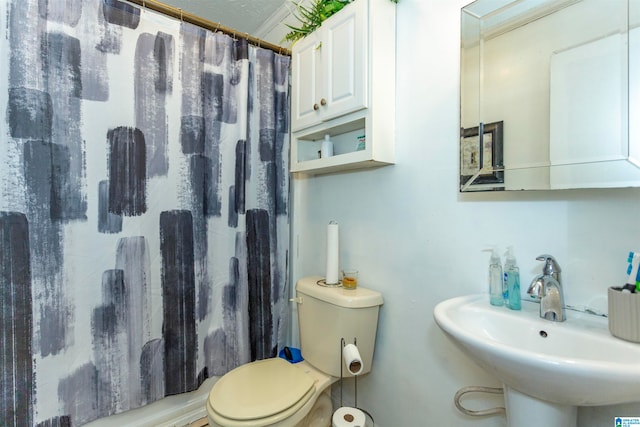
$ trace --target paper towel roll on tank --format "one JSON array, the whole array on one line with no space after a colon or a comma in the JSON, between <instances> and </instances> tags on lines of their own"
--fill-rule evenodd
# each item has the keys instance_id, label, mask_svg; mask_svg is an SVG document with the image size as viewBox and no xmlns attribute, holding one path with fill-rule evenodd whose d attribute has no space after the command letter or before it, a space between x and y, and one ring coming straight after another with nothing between
<instances>
[{"instance_id":1,"label":"paper towel roll on tank","mask_svg":"<svg viewBox=\"0 0 640 427\"><path fill-rule=\"evenodd\" d=\"M339 224L335 221L331 221L327 228L327 240L326 263L326 271L325 280L327 285L337 285L339 282Z\"/></svg>"}]
</instances>

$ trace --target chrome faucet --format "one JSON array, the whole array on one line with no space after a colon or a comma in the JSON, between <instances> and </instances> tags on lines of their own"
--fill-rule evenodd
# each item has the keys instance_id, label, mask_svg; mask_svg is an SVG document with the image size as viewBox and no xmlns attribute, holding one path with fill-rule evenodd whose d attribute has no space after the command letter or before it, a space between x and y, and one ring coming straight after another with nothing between
<instances>
[{"instance_id":1,"label":"chrome faucet","mask_svg":"<svg viewBox=\"0 0 640 427\"><path fill-rule=\"evenodd\" d=\"M563 291L561 279L561 270L557 262L553 256L549 255L540 255L535 259L545 262L542 274L535 277L528 288L527 293L540 302L540 317L553 321L566 321Z\"/></svg>"}]
</instances>

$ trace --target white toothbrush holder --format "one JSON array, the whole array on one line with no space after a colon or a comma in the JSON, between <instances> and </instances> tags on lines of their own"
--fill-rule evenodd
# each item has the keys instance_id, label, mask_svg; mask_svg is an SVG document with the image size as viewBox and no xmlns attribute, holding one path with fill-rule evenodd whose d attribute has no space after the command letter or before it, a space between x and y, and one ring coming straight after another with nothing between
<instances>
[{"instance_id":1,"label":"white toothbrush holder","mask_svg":"<svg viewBox=\"0 0 640 427\"><path fill-rule=\"evenodd\" d=\"M608 290L608 313L609 329L612 335L625 340L633 342L640 342L640 293L634 293L622 292L620 287L610 287Z\"/></svg>"}]
</instances>

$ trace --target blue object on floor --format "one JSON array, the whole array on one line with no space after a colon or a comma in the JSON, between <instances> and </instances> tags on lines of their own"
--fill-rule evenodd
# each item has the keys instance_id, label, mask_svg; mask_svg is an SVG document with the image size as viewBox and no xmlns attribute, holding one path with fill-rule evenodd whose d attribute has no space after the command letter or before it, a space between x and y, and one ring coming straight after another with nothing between
<instances>
[{"instance_id":1,"label":"blue object on floor","mask_svg":"<svg viewBox=\"0 0 640 427\"><path fill-rule=\"evenodd\" d=\"M286 360L291 363L296 363L300 362L304 360L301 354L300 349L291 347L285 347L280 351L278 356Z\"/></svg>"}]
</instances>

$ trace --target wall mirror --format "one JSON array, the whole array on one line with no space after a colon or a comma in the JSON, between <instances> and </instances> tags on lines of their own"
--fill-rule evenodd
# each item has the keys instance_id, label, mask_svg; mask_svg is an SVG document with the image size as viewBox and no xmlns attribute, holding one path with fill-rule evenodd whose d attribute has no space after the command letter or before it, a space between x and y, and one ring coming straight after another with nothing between
<instances>
[{"instance_id":1,"label":"wall mirror","mask_svg":"<svg viewBox=\"0 0 640 427\"><path fill-rule=\"evenodd\" d=\"M461 123L460 146L460 191L568 189L573 188L640 187L640 0L477 0L461 9Z\"/></svg>"}]
</instances>

